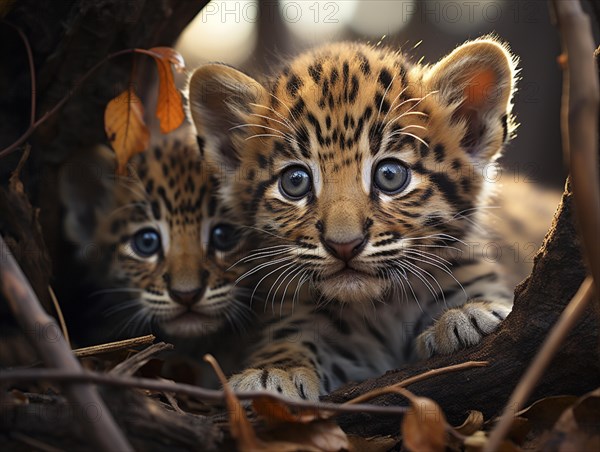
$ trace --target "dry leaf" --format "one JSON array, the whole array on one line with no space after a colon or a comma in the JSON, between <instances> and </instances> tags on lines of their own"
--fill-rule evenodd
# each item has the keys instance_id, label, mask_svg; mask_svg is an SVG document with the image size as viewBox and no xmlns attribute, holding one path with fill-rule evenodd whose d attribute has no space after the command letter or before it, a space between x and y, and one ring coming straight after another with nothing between
<instances>
[{"instance_id":1,"label":"dry leaf","mask_svg":"<svg viewBox=\"0 0 600 452\"><path fill-rule=\"evenodd\" d=\"M577 401L577 396L550 396L537 401L528 407L516 413L509 431L506 437L517 444L522 444L530 433L540 434L542 431L550 430L563 412Z\"/></svg>"},{"instance_id":2,"label":"dry leaf","mask_svg":"<svg viewBox=\"0 0 600 452\"><path fill-rule=\"evenodd\" d=\"M225 400L228 411L229 423L231 435L237 442L240 451L255 451L264 450L260 441L256 436L254 431L246 415L245 410L237 397L229 385L227 380L216 360L212 355L205 355L204 360L211 364L223 387L223 391L225 396Z\"/></svg>"},{"instance_id":3,"label":"dry leaf","mask_svg":"<svg viewBox=\"0 0 600 452\"><path fill-rule=\"evenodd\" d=\"M131 157L146 150L149 144L149 132L143 118L144 112L143 106L141 101L131 87L109 102L105 110L104 120L106 133L111 146L115 152L117 157L117 174L125 174L126 166Z\"/></svg>"},{"instance_id":4,"label":"dry leaf","mask_svg":"<svg viewBox=\"0 0 600 452\"><path fill-rule=\"evenodd\" d=\"M334 413L328 411L322 412L316 409L310 409L296 410L296 412L291 412L288 406L278 400L266 396L253 399L252 403L254 411L262 417L269 423L273 425L285 422L298 423L308 423L318 419L329 419Z\"/></svg>"},{"instance_id":5,"label":"dry leaf","mask_svg":"<svg viewBox=\"0 0 600 452\"><path fill-rule=\"evenodd\" d=\"M469 411L469 414L466 420L459 426L453 429L464 436L469 436L480 430L483 426L484 418L482 413L478 411Z\"/></svg>"},{"instance_id":6,"label":"dry leaf","mask_svg":"<svg viewBox=\"0 0 600 452\"><path fill-rule=\"evenodd\" d=\"M185 70L185 63L183 58L181 54L174 49L170 47L154 47L148 50L150 53L154 54L155 58L166 60L171 63L176 71L180 73Z\"/></svg>"},{"instance_id":7,"label":"dry leaf","mask_svg":"<svg viewBox=\"0 0 600 452\"><path fill-rule=\"evenodd\" d=\"M316 420L309 423L289 423L281 424L266 434L269 438L278 442L267 442L267 444L284 444L292 446L294 450L302 451L313 450L328 452L335 452L349 449L349 442L347 436L343 431L334 421L328 420Z\"/></svg>"},{"instance_id":8,"label":"dry leaf","mask_svg":"<svg viewBox=\"0 0 600 452\"><path fill-rule=\"evenodd\" d=\"M402 435L403 445L408 449L415 452L444 451L446 444L446 419L441 409L435 402L430 399L422 397L411 397L410 400L411 405L408 412L404 416L402 423Z\"/></svg>"},{"instance_id":9,"label":"dry leaf","mask_svg":"<svg viewBox=\"0 0 600 452\"><path fill-rule=\"evenodd\" d=\"M465 439L464 444L466 452L481 452L487 443L488 439L484 431L479 431ZM522 452L519 448L509 441L503 440L498 448L497 452Z\"/></svg>"},{"instance_id":10,"label":"dry leaf","mask_svg":"<svg viewBox=\"0 0 600 452\"><path fill-rule=\"evenodd\" d=\"M557 451L569 450L577 451L600 450L600 388L580 398L569 408L565 410L557 421L552 431L547 435L545 443L542 447L544 450Z\"/></svg>"},{"instance_id":11,"label":"dry leaf","mask_svg":"<svg viewBox=\"0 0 600 452\"><path fill-rule=\"evenodd\" d=\"M399 440L390 436L378 436L369 438L365 438L354 435L348 435L348 440L350 444L350 450L358 452L386 452L390 450L399 443Z\"/></svg>"},{"instance_id":12,"label":"dry leaf","mask_svg":"<svg viewBox=\"0 0 600 452\"><path fill-rule=\"evenodd\" d=\"M205 355L204 360L210 363L217 375L222 385L228 412L229 424L231 435L236 441L238 448L241 452L300 452L298 451L318 452L319 449L308 447L300 447L299 445L287 442L277 442L279 441L267 442L263 441L257 437L251 424L248 419L244 408L235 394L232 390L226 378L214 357L210 355Z\"/></svg>"},{"instance_id":13,"label":"dry leaf","mask_svg":"<svg viewBox=\"0 0 600 452\"><path fill-rule=\"evenodd\" d=\"M185 67L183 59L179 53L172 49L167 47L156 47L149 50L150 54L154 57L157 67L159 75L159 92L156 111L156 115L160 123L161 132L165 134L177 129L183 122L185 118L181 93L176 89L171 64L177 70L181 70Z\"/></svg>"}]
</instances>

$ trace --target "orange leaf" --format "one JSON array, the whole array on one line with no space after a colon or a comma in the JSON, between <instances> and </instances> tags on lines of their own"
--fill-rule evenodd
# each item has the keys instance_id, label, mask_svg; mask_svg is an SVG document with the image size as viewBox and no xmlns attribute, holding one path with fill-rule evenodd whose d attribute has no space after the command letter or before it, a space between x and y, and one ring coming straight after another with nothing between
<instances>
[{"instance_id":1,"label":"orange leaf","mask_svg":"<svg viewBox=\"0 0 600 452\"><path fill-rule=\"evenodd\" d=\"M149 145L149 132L143 118L144 112L143 106L141 101L131 87L113 99L107 104L104 117L105 129L108 139L117 157L117 174L125 174L126 165L132 156L138 153L145 151Z\"/></svg>"},{"instance_id":2,"label":"orange leaf","mask_svg":"<svg viewBox=\"0 0 600 452\"><path fill-rule=\"evenodd\" d=\"M237 442L239 449L243 451L250 450L260 450L261 443L256 436L243 407L239 400L229 385L227 380L215 358L211 355L205 355L203 359L211 365L222 385L229 416L229 423L231 435Z\"/></svg>"},{"instance_id":3,"label":"orange leaf","mask_svg":"<svg viewBox=\"0 0 600 452\"><path fill-rule=\"evenodd\" d=\"M159 76L159 92L156 113L157 118L159 119L161 131L164 134L168 133L177 128L181 125L185 118L181 95L175 86L171 63L178 71L185 67L182 56L173 49L166 47L156 47L149 50L149 52L154 58L157 65Z\"/></svg>"},{"instance_id":4,"label":"orange leaf","mask_svg":"<svg viewBox=\"0 0 600 452\"><path fill-rule=\"evenodd\" d=\"M261 397L257 397L253 399L252 403L254 411L265 419L269 424L289 423L302 424L309 423L316 420L322 420L330 418L333 413L329 412L322 412L316 409L303 409L292 412L287 405L280 401L266 395Z\"/></svg>"},{"instance_id":5,"label":"orange leaf","mask_svg":"<svg viewBox=\"0 0 600 452\"><path fill-rule=\"evenodd\" d=\"M411 397L410 400L411 405L409 410L405 415L402 422L402 436L403 444L409 451L429 452L444 451L446 444L446 421L441 409L435 402L430 399L422 397Z\"/></svg>"},{"instance_id":6,"label":"orange leaf","mask_svg":"<svg viewBox=\"0 0 600 452\"><path fill-rule=\"evenodd\" d=\"M183 58L181 54L172 48L168 47L155 47L148 50L152 53L155 58L166 60L172 64L174 68L177 72L182 72L185 68L185 63Z\"/></svg>"}]
</instances>

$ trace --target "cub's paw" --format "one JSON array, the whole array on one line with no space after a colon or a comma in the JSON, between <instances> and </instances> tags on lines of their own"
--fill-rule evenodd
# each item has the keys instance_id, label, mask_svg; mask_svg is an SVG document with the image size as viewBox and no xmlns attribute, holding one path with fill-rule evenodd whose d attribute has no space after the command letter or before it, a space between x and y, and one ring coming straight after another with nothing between
<instances>
[{"instance_id":1,"label":"cub's paw","mask_svg":"<svg viewBox=\"0 0 600 452\"><path fill-rule=\"evenodd\" d=\"M233 375L228 381L235 391L255 391L264 390L280 394L293 399L299 399L315 401L319 399L319 378L315 370L307 367L295 367L283 370L279 368L248 369L238 374Z\"/></svg>"},{"instance_id":2,"label":"cub's paw","mask_svg":"<svg viewBox=\"0 0 600 452\"><path fill-rule=\"evenodd\" d=\"M495 330L511 311L511 306L497 302L473 301L459 307L448 310L430 327L418 336L416 344L418 353L423 359L436 354L449 354L459 349L475 345L480 342L483 337Z\"/></svg>"}]
</instances>

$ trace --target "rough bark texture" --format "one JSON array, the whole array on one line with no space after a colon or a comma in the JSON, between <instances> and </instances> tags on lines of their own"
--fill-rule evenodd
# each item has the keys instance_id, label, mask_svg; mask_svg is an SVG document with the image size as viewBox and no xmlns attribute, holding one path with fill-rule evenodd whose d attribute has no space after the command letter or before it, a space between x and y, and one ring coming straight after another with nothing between
<instances>
[{"instance_id":1,"label":"rough bark texture","mask_svg":"<svg viewBox=\"0 0 600 452\"><path fill-rule=\"evenodd\" d=\"M179 414L166 405L141 394L136 390L113 389L101 391L103 396L118 423L135 449L141 451L182 451L199 450L206 451L217 450L217 445L222 441L222 433L202 416L188 414ZM48 395L26 394L29 404L3 402L2 415L3 422L0 431L0 443L4 451L23 451L27 439L33 438L45 445L64 450L90 451L94 449L82 434L82 423L93 422L96 417L100 415L93 407L83 410L71 405L62 396Z\"/></svg>"},{"instance_id":2,"label":"rough bark texture","mask_svg":"<svg viewBox=\"0 0 600 452\"><path fill-rule=\"evenodd\" d=\"M451 423L459 425L466 417L468 410L480 410L487 420L499 412L507 401L514 387L532 359L550 328L554 323L585 277L585 271L573 222L572 195L569 190L564 194L557 218L536 258L532 275L517 288L514 310L496 333L489 336L477 347L468 349L450 356L440 356L391 372L379 378L341 389L327 397L328 401L343 402L374 388L386 386L431 369L471 360L489 360L489 366L440 376L408 387L413 393L431 398L439 403ZM592 308L589 313L569 336L532 396L531 400L555 394L584 394L600 385L600 362L598 354L598 325ZM341 419L341 426L349 432L364 436L393 434L398 432L398 419L388 418L373 419L362 415L348 415ZM401 397L387 396L372 401L380 405L406 404Z\"/></svg>"}]
</instances>

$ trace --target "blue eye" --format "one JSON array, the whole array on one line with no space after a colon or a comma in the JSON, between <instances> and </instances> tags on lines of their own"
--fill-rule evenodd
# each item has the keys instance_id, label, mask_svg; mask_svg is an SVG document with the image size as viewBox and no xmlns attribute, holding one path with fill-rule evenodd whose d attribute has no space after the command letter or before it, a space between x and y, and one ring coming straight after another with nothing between
<instances>
[{"instance_id":1,"label":"blue eye","mask_svg":"<svg viewBox=\"0 0 600 452\"><path fill-rule=\"evenodd\" d=\"M297 200L303 198L311 190L312 186L311 178L307 170L299 166L294 166L285 170L280 177L280 191L289 198Z\"/></svg>"},{"instance_id":2,"label":"blue eye","mask_svg":"<svg viewBox=\"0 0 600 452\"><path fill-rule=\"evenodd\" d=\"M146 228L135 233L131 241L132 247L135 253L142 257L150 257L158 253L161 248L161 240L158 231L151 228Z\"/></svg>"},{"instance_id":3,"label":"blue eye","mask_svg":"<svg viewBox=\"0 0 600 452\"><path fill-rule=\"evenodd\" d=\"M380 190L388 194L395 194L406 188L410 180L410 174L408 169L400 161L393 159L385 159L376 166L373 177L375 186Z\"/></svg>"},{"instance_id":4,"label":"blue eye","mask_svg":"<svg viewBox=\"0 0 600 452\"><path fill-rule=\"evenodd\" d=\"M238 232L232 225L226 224L219 224L212 229L211 236L211 243L214 248L220 251L228 251L234 248L239 241L239 236Z\"/></svg>"}]
</instances>

